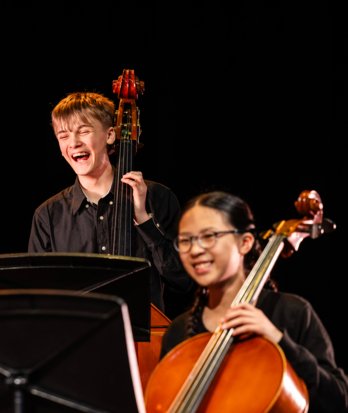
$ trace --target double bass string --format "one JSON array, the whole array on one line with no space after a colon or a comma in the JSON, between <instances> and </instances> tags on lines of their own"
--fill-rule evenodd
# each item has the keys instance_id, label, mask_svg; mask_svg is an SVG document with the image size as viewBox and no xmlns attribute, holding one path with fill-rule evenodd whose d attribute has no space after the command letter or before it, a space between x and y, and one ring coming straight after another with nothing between
<instances>
[{"instance_id":1,"label":"double bass string","mask_svg":"<svg viewBox=\"0 0 348 413\"><path fill-rule=\"evenodd\" d=\"M128 185L121 182L122 176L127 172L131 171L133 166L133 157L132 142L122 137L119 144L119 151L117 171L117 178L115 183L116 189L114 192L115 196L114 202L115 204L115 210L113 230L113 253L117 255L131 256L131 249L132 213L132 202L131 198L132 194L132 188Z\"/></svg>"},{"instance_id":2,"label":"double bass string","mask_svg":"<svg viewBox=\"0 0 348 413\"><path fill-rule=\"evenodd\" d=\"M113 254L128 256L133 256L132 249L133 200L132 199L132 188L120 181L122 176L133 169L133 159L136 152L140 132L139 113L138 109L135 104L135 100L139 93L143 93L144 89L144 82L138 80L135 75L133 69L124 69L122 75L118 79L113 81L113 92L117 94L120 99L118 110L116 112L116 121L115 125L116 139L115 144L118 148L118 158L117 173L114 191L114 196L115 212L112 221L112 244Z\"/></svg>"}]
</instances>

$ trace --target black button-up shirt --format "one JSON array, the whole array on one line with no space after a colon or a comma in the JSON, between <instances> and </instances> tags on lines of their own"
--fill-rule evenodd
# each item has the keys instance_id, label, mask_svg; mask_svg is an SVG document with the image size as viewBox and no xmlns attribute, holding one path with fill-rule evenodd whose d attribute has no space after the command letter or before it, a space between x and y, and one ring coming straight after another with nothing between
<instances>
[{"instance_id":1,"label":"black button-up shirt","mask_svg":"<svg viewBox=\"0 0 348 413\"><path fill-rule=\"evenodd\" d=\"M112 221L115 208L114 201L114 194L111 192L98 201L98 205L88 202L76 177L74 185L64 189L41 204L34 212L28 247L28 252L72 252L112 254ZM151 219L139 225L134 224L133 229L134 256L147 259L151 262L151 300L156 306L170 317L174 317L190 299L193 283L184 270L172 242L176 234L178 220L180 212L180 205L174 193L167 187L162 184L152 181L145 181L148 187L146 205L147 210L151 215ZM164 303L168 296L167 309ZM171 298L171 292L175 298Z\"/></svg>"}]
</instances>

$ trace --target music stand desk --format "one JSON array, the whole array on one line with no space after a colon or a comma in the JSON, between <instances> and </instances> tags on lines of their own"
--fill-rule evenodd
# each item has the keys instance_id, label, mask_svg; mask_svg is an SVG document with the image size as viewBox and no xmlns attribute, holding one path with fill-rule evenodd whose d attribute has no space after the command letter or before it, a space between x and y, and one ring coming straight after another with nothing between
<instances>
[{"instance_id":1,"label":"music stand desk","mask_svg":"<svg viewBox=\"0 0 348 413\"><path fill-rule=\"evenodd\" d=\"M151 265L149 261L141 258L122 256L85 253L17 253L13 254L0 254L0 289L50 289L78 291L83 294L87 294L91 292L114 295L124 299L128 307L135 341L150 341L150 307L151 303L150 290L150 277Z\"/></svg>"},{"instance_id":2,"label":"music stand desk","mask_svg":"<svg viewBox=\"0 0 348 413\"><path fill-rule=\"evenodd\" d=\"M5 413L70 413L74 412L95 413L145 413L145 405L140 380L128 308L123 299L109 295L91 293L84 295L77 291L41 290L0 290L0 412Z\"/></svg>"}]
</instances>

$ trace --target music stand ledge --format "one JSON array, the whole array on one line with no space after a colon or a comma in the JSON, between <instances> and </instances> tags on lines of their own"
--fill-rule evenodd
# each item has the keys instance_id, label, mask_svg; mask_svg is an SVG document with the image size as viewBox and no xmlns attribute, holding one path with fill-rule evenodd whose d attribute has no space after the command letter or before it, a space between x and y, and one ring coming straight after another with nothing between
<instances>
[{"instance_id":1,"label":"music stand ledge","mask_svg":"<svg viewBox=\"0 0 348 413\"><path fill-rule=\"evenodd\" d=\"M0 254L0 289L53 289L78 291L85 295L90 292L114 295L124 299L128 307L135 341L150 341L150 308L151 304L150 289L150 276L151 266L149 261L141 258L87 253L17 253L13 254Z\"/></svg>"},{"instance_id":2,"label":"music stand ledge","mask_svg":"<svg viewBox=\"0 0 348 413\"><path fill-rule=\"evenodd\" d=\"M74 412L97 413L145 413L145 409L127 304L121 298L103 294L91 293L85 295L75 291L43 290L0 290L0 412L5 413L70 413Z\"/></svg>"}]
</instances>

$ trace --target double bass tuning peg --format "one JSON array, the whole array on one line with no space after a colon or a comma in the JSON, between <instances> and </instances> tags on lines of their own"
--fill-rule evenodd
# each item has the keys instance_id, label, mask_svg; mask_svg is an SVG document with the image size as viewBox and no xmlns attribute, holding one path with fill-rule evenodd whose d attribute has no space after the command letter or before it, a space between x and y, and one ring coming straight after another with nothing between
<instances>
[{"instance_id":1,"label":"double bass tuning peg","mask_svg":"<svg viewBox=\"0 0 348 413\"><path fill-rule=\"evenodd\" d=\"M113 93L117 94L119 98L128 99L137 99L139 94L143 94L145 89L144 81L140 81L136 75L133 69L124 69L122 75L119 76L117 80L113 80L112 87Z\"/></svg>"}]
</instances>

